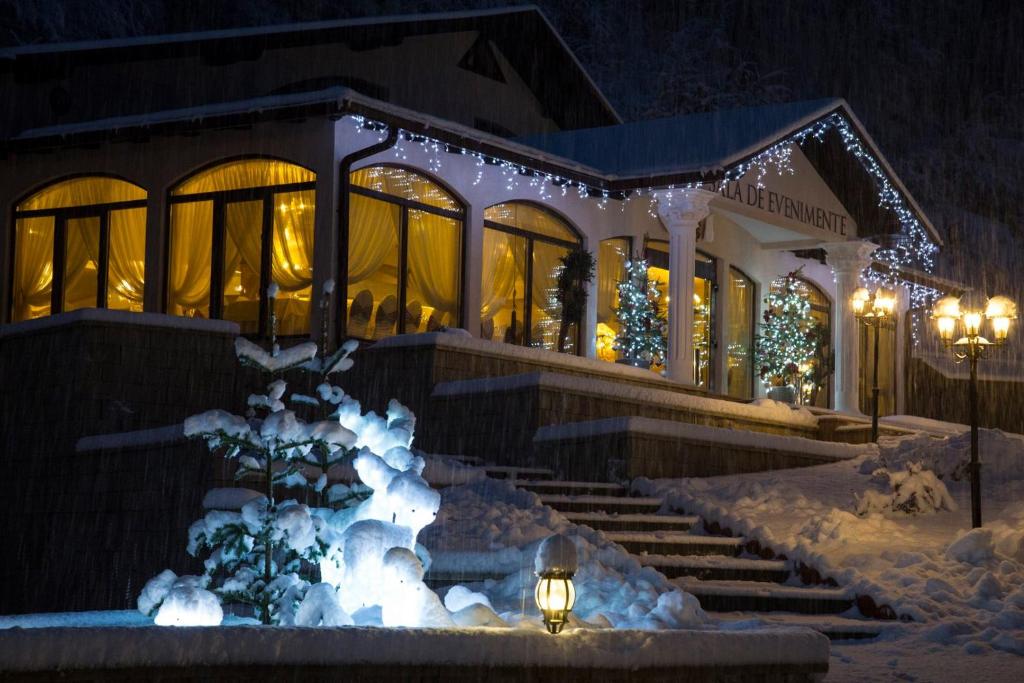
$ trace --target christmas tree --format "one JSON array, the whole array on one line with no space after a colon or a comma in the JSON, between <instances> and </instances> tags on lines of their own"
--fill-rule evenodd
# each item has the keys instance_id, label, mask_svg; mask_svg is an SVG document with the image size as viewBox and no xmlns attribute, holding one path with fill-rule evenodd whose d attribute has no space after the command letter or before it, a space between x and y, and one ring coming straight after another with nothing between
<instances>
[{"instance_id":1,"label":"christmas tree","mask_svg":"<svg viewBox=\"0 0 1024 683\"><path fill-rule=\"evenodd\" d=\"M661 363L665 355L667 335L667 320L659 311L658 303L661 296L657 281L648 278L648 265L645 259L635 258L625 263L626 277L617 285L619 301L615 314L621 326L614 343L614 348L622 352L624 359L632 363L643 362Z\"/></svg>"},{"instance_id":2,"label":"christmas tree","mask_svg":"<svg viewBox=\"0 0 1024 683\"><path fill-rule=\"evenodd\" d=\"M819 324L811 315L811 304L803 289L798 270L786 275L775 282L764 300L766 306L760 333L755 340L755 355L761 380L767 387L791 385L799 389L812 375L812 361L816 357L820 341Z\"/></svg>"}]
</instances>

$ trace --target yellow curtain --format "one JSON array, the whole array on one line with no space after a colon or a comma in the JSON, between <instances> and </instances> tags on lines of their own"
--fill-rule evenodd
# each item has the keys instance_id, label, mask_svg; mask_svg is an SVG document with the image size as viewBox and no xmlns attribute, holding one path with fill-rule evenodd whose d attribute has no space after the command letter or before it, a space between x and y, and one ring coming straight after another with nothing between
<instances>
[{"instance_id":1,"label":"yellow curtain","mask_svg":"<svg viewBox=\"0 0 1024 683\"><path fill-rule=\"evenodd\" d=\"M354 185L451 211L462 211L461 205L439 185L426 177L405 169L387 166L372 166L354 171L350 174L350 182Z\"/></svg>"},{"instance_id":2,"label":"yellow curtain","mask_svg":"<svg viewBox=\"0 0 1024 683\"><path fill-rule=\"evenodd\" d=\"M109 214L108 299L108 308L127 308L133 310L141 310L144 286L146 221L146 208L138 208L114 211Z\"/></svg>"},{"instance_id":3,"label":"yellow curtain","mask_svg":"<svg viewBox=\"0 0 1024 683\"><path fill-rule=\"evenodd\" d=\"M275 195L275 209L272 264L272 278L284 292L296 292L311 286L312 279L315 201L315 192L311 190Z\"/></svg>"},{"instance_id":4,"label":"yellow curtain","mask_svg":"<svg viewBox=\"0 0 1024 683\"><path fill-rule=\"evenodd\" d=\"M408 210L409 243L408 248L408 301L419 301L422 305L432 307L449 316L449 322L454 322L458 314L459 292L459 279L461 263L461 223L452 219L416 210Z\"/></svg>"},{"instance_id":5,"label":"yellow curtain","mask_svg":"<svg viewBox=\"0 0 1024 683\"><path fill-rule=\"evenodd\" d=\"M617 286L625 277L625 262L628 257L628 241L620 238L615 238L602 241L599 248L598 271L598 322L605 323L617 331L618 325L615 311L617 304Z\"/></svg>"},{"instance_id":6,"label":"yellow curtain","mask_svg":"<svg viewBox=\"0 0 1024 683\"><path fill-rule=\"evenodd\" d=\"M300 166L284 161L269 159L243 159L225 163L199 173L182 182L172 191L172 195L177 196L219 191L227 191L246 188L267 187L278 185L315 181L316 177L314 173Z\"/></svg>"},{"instance_id":7,"label":"yellow curtain","mask_svg":"<svg viewBox=\"0 0 1024 683\"><path fill-rule=\"evenodd\" d=\"M523 272L523 267L517 267L517 247L521 248L521 239L497 230L484 228L481 294L481 320L489 320L511 303L518 272ZM520 254L519 262L525 263L524 256Z\"/></svg>"},{"instance_id":8,"label":"yellow curtain","mask_svg":"<svg viewBox=\"0 0 1024 683\"><path fill-rule=\"evenodd\" d=\"M171 312L180 315L207 317L209 313L211 264L213 201L206 201L171 204L171 226L168 307Z\"/></svg>"},{"instance_id":9,"label":"yellow curtain","mask_svg":"<svg viewBox=\"0 0 1024 683\"><path fill-rule=\"evenodd\" d=\"M524 202L510 202L485 208L484 219L533 233L555 238L561 240L575 242L579 239L573 230L562 220L548 211Z\"/></svg>"},{"instance_id":10,"label":"yellow curtain","mask_svg":"<svg viewBox=\"0 0 1024 683\"><path fill-rule=\"evenodd\" d=\"M21 218L16 221L16 245L14 263L14 277L12 297L12 320L16 322L49 315L50 310L53 270L52 266L54 231L54 219L50 217Z\"/></svg>"},{"instance_id":11,"label":"yellow curtain","mask_svg":"<svg viewBox=\"0 0 1024 683\"><path fill-rule=\"evenodd\" d=\"M366 279L375 274L388 257L398 249L399 206L357 194L350 193L350 210L348 252L348 273L347 280L349 284L357 283Z\"/></svg>"},{"instance_id":12,"label":"yellow curtain","mask_svg":"<svg viewBox=\"0 0 1024 683\"><path fill-rule=\"evenodd\" d=\"M53 266L52 261L54 226L52 217L18 219L16 231L15 277L13 315L16 320L48 315ZM141 307L144 285L144 265L146 208L110 212L109 281L131 304ZM63 294L66 310L95 305L99 254L99 218L79 218L66 221L67 235L64 247L65 287ZM96 176L86 176L53 183L16 206L17 211L52 210L121 202L146 200L147 192L140 187L119 179ZM131 259L121 258L127 252L133 255Z\"/></svg>"}]
</instances>

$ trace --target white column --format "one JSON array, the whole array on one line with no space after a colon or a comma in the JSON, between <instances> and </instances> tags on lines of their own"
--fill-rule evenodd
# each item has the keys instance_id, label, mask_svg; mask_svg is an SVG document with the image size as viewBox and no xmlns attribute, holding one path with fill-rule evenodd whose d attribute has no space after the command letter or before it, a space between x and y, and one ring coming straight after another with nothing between
<instances>
[{"instance_id":1,"label":"white column","mask_svg":"<svg viewBox=\"0 0 1024 683\"><path fill-rule=\"evenodd\" d=\"M878 246L871 243L862 241L849 241L824 244L828 263L833 270L836 282L836 295L834 305L833 329L835 348L834 401L835 409L842 412L859 414L858 386L859 380L859 336L858 323L850 307L850 298L859 285L860 272L871 263L870 256Z\"/></svg>"},{"instance_id":2,"label":"white column","mask_svg":"<svg viewBox=\"0 0 1024 683\"><path fill-rule=\"evenodd\" d=\"M465 304L463 325L473 337L480 337L481 320L480 316L483 248L484 222L482 207L478 203L467 206L466 217L465 275L466 281L461 284Z\"/></svg>"},{"instance_id":3,"label":"white column","mask_svg":"<svg viewBox=\"0 0 1024 683\"><path fill-rule=\"evenodd\" d=\"M698 223L709 214L709 202L718 195L702 189L686 189L656 194L659 216L669 233L669 336L667 364L669 377L679 383L693 384L692 334L693 322L693 285L695 262L695 248Z\"/></svg>"}]
</instances>

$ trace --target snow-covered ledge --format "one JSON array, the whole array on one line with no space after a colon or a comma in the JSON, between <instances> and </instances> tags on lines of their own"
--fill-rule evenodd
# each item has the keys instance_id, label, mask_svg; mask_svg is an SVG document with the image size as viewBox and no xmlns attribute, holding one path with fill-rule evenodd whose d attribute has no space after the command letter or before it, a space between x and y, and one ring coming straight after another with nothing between
<instances>
[{"instance_id":1,"label":"snow-covered ledge","mask_svg":"<svg viewBox=\"0 0 1024 683\"><path fill-rule=\"evenodd\" d=\"M153 446L177 443L186 439L182 423L179 423L162 427L124 432L101 434L81 437L76 443L75 452L82 453L119 448L132 448L146 446Z\"/></svg>"},{"instance_id":2,"label":"snow-covered ledge","mask_svg":"<svg viewBox=\"0 0 1024 683\"><path fill-rule=\"evenodd\" d=\"M802 627L727 631L713 630L571 630L554 637L544 632L521 629L415 629L363 627L332 628L202 627L174 628L143 626L139 627L27 628L0 629L0 670L7 672L101 671L175 668L192 671L197 667L245 667L256 680L264 679L254 667L339 667L339 672L365 666L364 675L378 667L392 675L433 668L443 672L479 670L481 681L489 670L500 667L522 669L524 679L537 680L536 669L630 671L678 669L680 674L714 671L718 676L728 671L735 676L765 674L757 680L810 680L828 670L829 642L824 635Z\"/></svg>"},{"instance_id":3,"label":"snow-covered ledge","mask_svg":"<svg viewBox=\"0 0 1024 683\"><path fill-rule=\"evenodd\" d=\"M0 338L31 333L57 327L61 327L83 322L96 322L113 324L188 330L236 336L241 332L238 324L232 321L191 318L155 313L140 313L108 309L87 308L25 321L0 325Z\"/></svg>"},{"instance_id":4,"label":"snow-covered ledge","mask_svg":"<svg viewBox=\"0 0 1024 683\"><path fill-rule=\"evenodd\" d=\"M520 346L476 338L461 330L454 331L399 335L386 338L374 344L371 349L430 347L456 350L491 357L499 357L580 371L589 374L605 375L611 378L624 378L661 384L667 389L685 386L653 372L627 365L608 362L590 358L559 353L543 349ZM693 390L692 386L684 387Z\"/></svg>"}]
</instances>

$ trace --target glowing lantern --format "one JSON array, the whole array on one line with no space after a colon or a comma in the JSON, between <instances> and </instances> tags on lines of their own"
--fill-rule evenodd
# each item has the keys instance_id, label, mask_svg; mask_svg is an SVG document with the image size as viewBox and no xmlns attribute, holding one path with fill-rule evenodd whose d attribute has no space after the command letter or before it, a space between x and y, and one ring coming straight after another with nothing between
<instances>
[{"instance_id":1,"label":"glowing lantern","mask_svg":"<svg viewBox=\"0 0 1024 683\"><path fill-rule=\"evenodd\" d=\"M855 316L859 316L863 314L867 302L870 298L870 293L866 288L862 287L855 290L851 298L851 306Z\"/></svg>"},{"instance_id":2,"label":"glowing lantern","mask_svg":"<svg viewBox=\"0 0 1024 683\"><path fill-rule=\"evenodd\" d=\"M576 594L572 579L578 567L578 563L576 547L572 540L563 535L556 535L545 539L538 549L535 561L535 571L539 578L535 591L535 598L549 633L554 634L560 633L575 603Z\"/></svg>"},{"instance_id":3,"label":"glowing lantern","mask_svg":"<svg viewBox=\"0 0 1024 683\"><path fill-rule=\"evenodd\" d=\"M896 298L894 292L881 288L876 291L873 304L873 311L875 316L880 317L889 317L894 313L896 302Z\"/></svg>"},{"instance_id":4,"label":"glowing lantern","mask_svg":"<svg viewBox=\"0 0 1024 683\"><path fill-rule=\"evenodd\" d=\"M950 343L954 340L957 321L961 318L960 303L958 298L953 296L945 296L937 301L933 309L931 317L937 321L937 325L940 337L945 343Z\"/></svg>"},{"instance_id":5,"label":"glowing lantern","mask_svg":"<svg viewBox=\"0 0 1024 683\"><path fill-rule=\"evenodd\" d=\"M1010 321L1017 318L1016 304L1006 296L996 296L989 299L985 311L985 317L991 321L993 328L995 343L1004 343L1008 335L1010 325Z\"/></svg>"}]
</instances>

